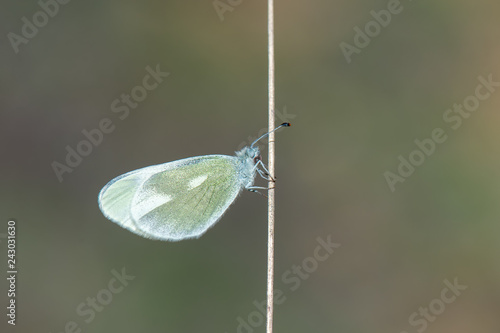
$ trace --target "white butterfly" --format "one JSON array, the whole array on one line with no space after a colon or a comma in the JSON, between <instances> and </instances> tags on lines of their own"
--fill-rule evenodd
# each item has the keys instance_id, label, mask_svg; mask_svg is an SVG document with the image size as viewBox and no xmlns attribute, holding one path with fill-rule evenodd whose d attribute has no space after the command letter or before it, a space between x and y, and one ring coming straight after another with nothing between
<instances>
[{"instance_id":1,"label":"white butterfly","mask_svg":"<svg viewBox=\"0 0 500 333\"><path fill-rule=\"evenodd\" d=\"M243 189L254 191L265 188L252 186L257 172L266 179L271 179L261 159L260 150L253 144L270 133L269 131L250 145L237 152L236 156L218 155L208 155L193 157L139 169L117 177L104 186L99 194L98 200L101 211L108 219L137 234L147 238L173 241L199 237L218 221ZM291 124L283 123L271 132Z\"/></svg>"}]
</instances>

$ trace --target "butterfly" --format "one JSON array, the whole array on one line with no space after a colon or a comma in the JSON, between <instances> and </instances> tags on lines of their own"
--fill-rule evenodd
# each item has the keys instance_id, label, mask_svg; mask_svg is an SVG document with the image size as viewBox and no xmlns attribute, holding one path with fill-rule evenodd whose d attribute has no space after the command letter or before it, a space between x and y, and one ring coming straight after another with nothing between
<instances>
[{"instance_id":1,"label":"butterfly","mask_svg":"<svg viewBox=\"0 0 500 333\"><path fill-rule=\"evenodd\" d=\"M272 131L261 136L250 145L236 152L235 156L221 155L202 155L146 167L118 176L106 184L101 190L98 197L99 208L105 217L134 233L147 238L169 241L175 241L199 237L217 222L244 189L255 192L259 189L268 189L252 185L257 173L265 179L274 181L262 161L259 148L254 145L261 139L280 128L290 126L290 123L283 123Z\"/></svg>"}]
</instances>

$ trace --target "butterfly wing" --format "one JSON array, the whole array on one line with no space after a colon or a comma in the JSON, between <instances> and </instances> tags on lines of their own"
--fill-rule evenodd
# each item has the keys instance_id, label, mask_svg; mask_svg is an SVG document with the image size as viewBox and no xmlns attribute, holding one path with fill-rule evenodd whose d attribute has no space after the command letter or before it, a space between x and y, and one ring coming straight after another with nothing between
<instances>
[{"instance_id":1,"label":"butterfly wing","mask_svg":"<svg viewBox=\"0 0 500 333\"><path fill-rule=\"evenodd\" d=\"M109 219L127 229L144 237L163 240L178 240L199 237L209 228L217 222L236 198L243 187L239 177L240 167L236 157L221 155L208 155L195 157L144 168L127 173L112 180L102 189L99 195L99 204L102 212Z\"/></svg>"}]
</instances>

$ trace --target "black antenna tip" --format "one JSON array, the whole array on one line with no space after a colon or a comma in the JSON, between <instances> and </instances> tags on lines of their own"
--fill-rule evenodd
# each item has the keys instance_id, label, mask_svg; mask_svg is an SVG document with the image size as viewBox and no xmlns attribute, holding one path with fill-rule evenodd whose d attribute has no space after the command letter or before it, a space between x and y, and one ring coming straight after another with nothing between
<instances>
[{"instance_id":1,"label":"black antenna tip","mask_svg":"<svg viewBox=\"0 0 500 333\"><path fill-rule=\"evenodd\" d=\"M292 125L290 123L286 122L284 123L282 123L281 126L284 126L289 127Z\"/></svg>"}]
</instances>

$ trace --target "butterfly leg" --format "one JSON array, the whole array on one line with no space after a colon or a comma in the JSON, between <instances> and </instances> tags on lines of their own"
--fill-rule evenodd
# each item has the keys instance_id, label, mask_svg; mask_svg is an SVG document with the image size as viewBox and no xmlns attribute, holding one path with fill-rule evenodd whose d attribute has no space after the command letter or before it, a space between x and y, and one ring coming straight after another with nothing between
<instances>
[{"instance_id":1,"label":"butterfly leg","mask_svg":"<svg viewBox=\"0 0 500 333\"><path fill-rule=\"evenodd\" d=\"M272 181L272 180L267 173L259 169L257 169L258 174L264 179L268 181Z\"/></svg>"},{"instance_id":2,"label":"butterfly leg","mask_svg":"<svg viewBox=\"0 0 500 333\"><path fill-rule=\"evenodd\" d=\"M264 164L260 159L256 164L255 167L257 170L257 171L261 177L269 181L275 182L276 180L270 174L268 170ZM263 171L259 169L258 168L259 165L265 170Z\"/></svg>"},{"instance_id":3,"label":"butterfly leg","mask_svg":"<svg viewBox=\"0 0 500 333\"><path fill-rule=\"evenodd\" d=\"M246 189L250 192L256 193L267 198L267 195L264 194L256 190L259 189L263 189L267 190L269 188L259 187L253 187L253 186Z\"/></svg>"}]
</instances>

